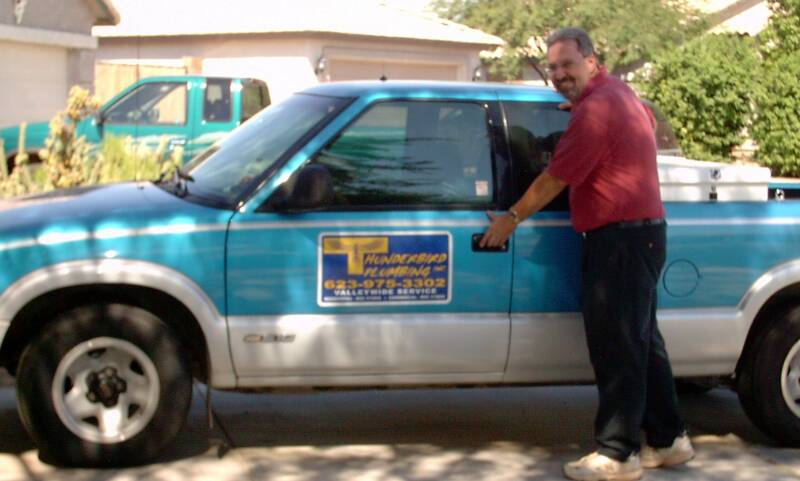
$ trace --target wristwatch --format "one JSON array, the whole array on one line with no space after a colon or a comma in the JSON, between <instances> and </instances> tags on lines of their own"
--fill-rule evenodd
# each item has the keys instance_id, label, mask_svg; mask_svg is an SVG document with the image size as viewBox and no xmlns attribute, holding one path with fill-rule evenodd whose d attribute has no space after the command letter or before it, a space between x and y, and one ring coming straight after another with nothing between
<instances>
[{"instance_id":1,"label":"wristwatch","mask_svg":"<svg viewBox=\"0 0 800 481\"><path fill-rule=\"evenodd\" d=\"M508 208L508 213L512 219L512 222L516 225L520 223L521 219L517 211L513 207L509 209Z\"/></svg>"}]
</instances>

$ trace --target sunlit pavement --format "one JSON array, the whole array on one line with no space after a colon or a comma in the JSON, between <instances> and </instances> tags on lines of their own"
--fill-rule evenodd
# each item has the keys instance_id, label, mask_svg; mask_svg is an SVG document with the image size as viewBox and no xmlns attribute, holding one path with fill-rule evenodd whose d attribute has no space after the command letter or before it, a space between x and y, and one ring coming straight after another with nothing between
<instances>
[{"instance_id":1,"label":"sunlit pavement","mask_svg":"<svg viewBox=\"0 0 800 481\"><path fill-rule=\"evenodd\" d=\"M113 470L58 469L41 462L16 413L13 387L0 387L0 481L9 480L215 480L347 481L354 480L561 480L561 465L591 449L591 427L596 398L593 386L479 389L362 391L301 394L243 394L212 391L212 397L217 425L212 432L207 431L203 386L196 386L193 407L186 428L158 463L138 468ZM685 467L646 471L645 480L800 480L800 450L777 449L747 421L733 392L717 388L706 394L681 397L681 404L698 456Z\"/></svg>"}]
</instances>

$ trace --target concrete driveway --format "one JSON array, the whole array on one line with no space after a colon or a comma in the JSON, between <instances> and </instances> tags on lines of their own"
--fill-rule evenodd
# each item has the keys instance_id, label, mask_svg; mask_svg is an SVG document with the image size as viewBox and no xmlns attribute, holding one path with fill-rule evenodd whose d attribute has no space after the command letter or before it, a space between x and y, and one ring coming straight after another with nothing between
<instances>
[{"instance_id":1,"label":"concrete driveway","mask_svg":"<svg viewBox=\"0 0 800 481\"><path fill-rule=\"evenodd\" d=\"M218 426L211 432L206 429L202 386L196 386L193 407L185 430L159 462L139 468L106 470L60 469L42 463L17 417L13 387L0 387L0 481L52 479L90 481L149 479L162 480L266 481L438 480L561 480L561 465L591 449L591 427L596 401L594 386L437 390L367 391L269 395L212 392ZM800 479L800 450L774 448L745 418L734 393L720 388L703 395L682 396L681 404L698 456L685 467L646 471L645 480L698 480L743 481Z\"/></svg>"}]
</instances>

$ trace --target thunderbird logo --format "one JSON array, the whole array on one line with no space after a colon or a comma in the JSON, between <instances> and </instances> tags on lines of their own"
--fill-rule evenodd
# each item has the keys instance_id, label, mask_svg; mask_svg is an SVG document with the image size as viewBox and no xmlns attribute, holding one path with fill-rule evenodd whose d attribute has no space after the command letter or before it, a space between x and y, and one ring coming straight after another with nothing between
<instances>
[{"instance_id":1,"label":"thunderbird logo","mask_svg":"<svg viewBox=\"0 0 800 481\"><path fill-rule=\"evenodd\" d=\"M347 273L350 275L362 275L364 272L364 258L366 254L386 254L389 249L389 241L388 237L334 237L330 238L325 238L323 242L323 254L343 254L347 255Z\"/></svg>"},{"instance_id":2,"label":"thunderbird logo","mask_svg":"<svg viewBox=\"0 0 800 481\"><path fill-rule=\"evenodd\" d=\"M356 235L320 234L319 250L318 302L321 306L354 305L369 303L388 303L425 304L450 302L452 262L450 233L444 232L392 232Z\"/></svg>"}]
</instances>

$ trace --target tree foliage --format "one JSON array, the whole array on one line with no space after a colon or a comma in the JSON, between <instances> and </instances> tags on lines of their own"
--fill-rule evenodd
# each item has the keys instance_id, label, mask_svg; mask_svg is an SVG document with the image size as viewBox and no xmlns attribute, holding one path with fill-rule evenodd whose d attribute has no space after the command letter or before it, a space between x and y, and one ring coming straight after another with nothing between
<instances>
[{"instance_id":1,"label":"tree foliage","mask_svg":"<svg viewBox=\"0 0 800 481\"><path fill-rule=\"evenodd\" d=\"M494 75L507 79L520 78L524 65L529 65L542 72L546 50L544 41L549 33L558 28L570 26L581 27L589 32L603 61L614 74L639 62L651 59L657 52L674 47L697 33L703 24L699 13L688 5L686 0L506 0L436 0L433 5L437 12L442 16L501 37L506 41L500 57L489 64Z\"/></svg>"},{"instance_id":2,"label":"tree foliage","mask_svg":"<svg viewBox=\"0 0 800 481\"><path fill-rule=\"evenodd\" d=\"M760 89L756 97L755 114L752 131L753 137L758 146L756 157L760 163L771 168L773 175L780 175L800 177L800 0L783 0L769 2L772 13L768 27L762 34L761 51L764 61L759 79Z\"/></svg>"},{"instance_id":3,"label":"tree foliage","mask_svg":"<svg viewBox=\"0 0 800 481\"><path fill-rule=\"evenodd\" d=\"M767 61L773 60L800 50L800 0L775 0L768 2L771 13L770 21L767 28L761 35L761 51Z\"/></svg>"},{"instance_id":4,"label":"tree foliage","mask_svg":"<svg viewBox=\"0 0 800 481\"><path fill-rule=\"evenodd\" d=\"M658 104L671 121L685 155L699 159L730 160L732 155L732 149L742 143L744 130L749 125L755 93L755 74L759 64L754 41L750 38L732 34L706 35L658 57L652 67L645 70L638 86L645 96Z\"/></svg>"},{"instance_id":5,"label":"tree foliage","mask_svg":"<svg viewBox=\"0 0 800 481\"><path fill-rule=\"evenodd\" d=\"M755 39L730 35L706 35L672 52L659 56L640 84L640 89L660 105L672 122L686 154L696 158L723 160L731 157L731 150L743 140L742 132L749 132L757 147L755 159L760 163L771 168L773 175L800 176L800 0L778 0L768 2L772 14L766 29Z\"/></svg>"}]
</instances>

